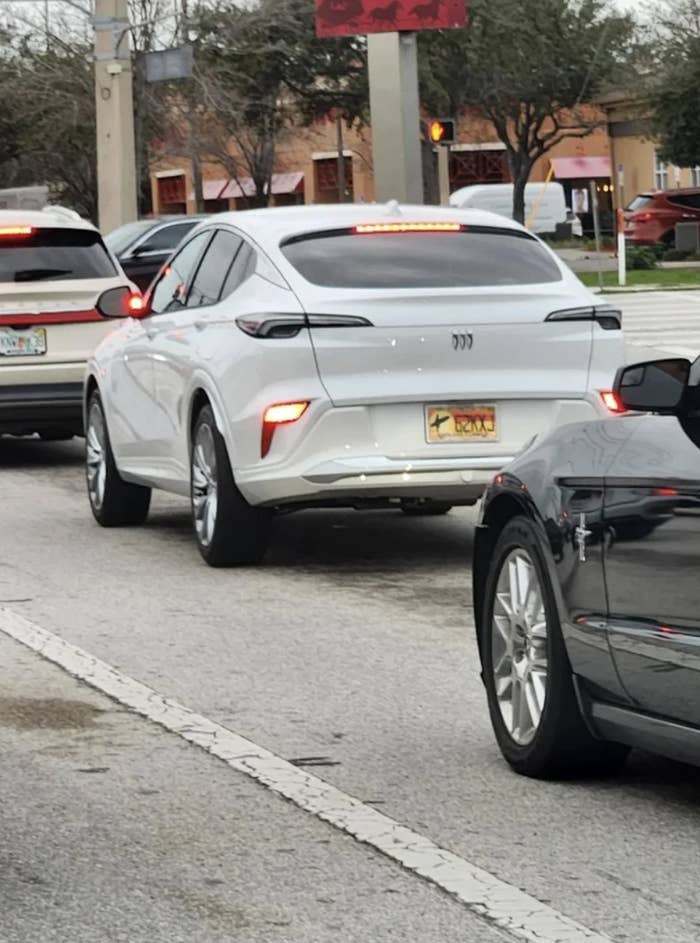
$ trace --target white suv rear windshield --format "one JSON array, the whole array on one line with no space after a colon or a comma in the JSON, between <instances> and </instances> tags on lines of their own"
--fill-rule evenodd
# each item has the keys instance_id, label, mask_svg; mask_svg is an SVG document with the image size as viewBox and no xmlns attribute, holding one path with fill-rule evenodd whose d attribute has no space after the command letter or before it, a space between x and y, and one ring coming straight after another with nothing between
<instances>
[{"instance_id":1,"label":"white suv rear windshield","mask_svg":"<svg viewBox=\"0 0 700 943\"><path fill-rule=\"evenodd\" d=\"M563 279L559 267L542 245L527 234L519 231L486 227L463 227L455 232L416 232L357 234L349 230L309 234L287 240L281 246L283 254L307 281L320 286L346 288L423 288L505 286L555 282Z\"/></svg>"},{"instance_id":2,"label":"white suv rear windshield","mask_svg":"<svg viewBox=\"0 0 700 943\"><path fill-rule=\"evenodd\" d=\"M104 278L115 277L116 270L98 232L90 230L68 229L47 229L34 229L29 234L11 235L0 235L0 283Z\"/></svg>"}]
</instances>

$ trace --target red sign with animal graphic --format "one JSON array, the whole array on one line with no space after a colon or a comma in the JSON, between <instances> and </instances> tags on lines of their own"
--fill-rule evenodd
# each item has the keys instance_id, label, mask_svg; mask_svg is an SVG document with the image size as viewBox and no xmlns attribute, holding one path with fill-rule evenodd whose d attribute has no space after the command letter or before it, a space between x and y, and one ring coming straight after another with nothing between
<instances>
[{"instance_id":1,"label":"red sign with animal graphic","mask_svg":"<svg viewBox=\"0 0 700 943\"><path fill-rule=\"evenodd\" d=\"M317 33L319 37L345 36L370 33L452 28L464 26L466 22L466 0L316 0L316 15Z\"/></svg>"}]
</instances>

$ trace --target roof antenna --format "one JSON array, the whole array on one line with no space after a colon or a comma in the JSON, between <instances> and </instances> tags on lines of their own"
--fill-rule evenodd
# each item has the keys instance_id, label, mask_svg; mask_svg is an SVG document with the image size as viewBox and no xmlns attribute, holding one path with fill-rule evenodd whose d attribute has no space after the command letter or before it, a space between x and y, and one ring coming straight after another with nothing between
<instances>
[{"instance_id":1,"label":"roof antenna","mask_svg":"<svg viewBox=\"0 0 700 943\"><path fill-rule=\"evenodd\" d=\"M392 199L387 202L387 210L390 215L398 216L402 216L402 214L399 203L396 199Z\"/></svg>"}]
</instances>

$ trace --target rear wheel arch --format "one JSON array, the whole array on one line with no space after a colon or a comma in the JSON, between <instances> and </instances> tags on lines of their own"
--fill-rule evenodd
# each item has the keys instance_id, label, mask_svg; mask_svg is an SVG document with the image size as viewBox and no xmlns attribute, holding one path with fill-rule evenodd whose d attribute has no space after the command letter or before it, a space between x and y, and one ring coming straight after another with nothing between
<instances>
[{"instance_id":1,"label":"rear wheel arch","mask_svg":"<svg viewBox=\"0 0 700 943\"><path fill-rule=\"evenodd\" d=\"M198 417L202 409L206 406L212 407L210 399L207 393L203 388L199 387L194 392L191 398L190 405L190 410L188 420L188 431L190 444L192 441L195 426Z\"/></svg>"},{"instance_id":2,"label":"rear wheel arch","mask_svg":"<svg viewBox=\"0 0 700 943\"><path fill-rule=\"evenodd\" d=\"M86 408L94 391L99 389L97 381L93 374L89 374L85 382L84 395L84 404Z\"/></svg>"},{"instance_id":3,"label":"rear wheel arch","mask_svg":"<svg viewBox=\"0 0 700 943\"><path fill-rule=\"evenodd\" d=\"M83 393L83 425L85 430L87 430L88 414L91 399L94 392L100 393L99 387L96 379L93 374L89 374L85 381Z\"/></svg>"},{"instance_id":4,"label":"rear wheel arch","mask_svg":"<svg viewBox=\"0 0 700 943\"><path fill-rule=\"evenodd\" d=\"M499 537L509 521L522 514L534 519L533 511L526 502L509 493L505 493L493 499L489 504L478 531L474 546L473 593L474 617L478 639L480 644L483 629L482 620L486 584L490 565Z\"/></svg>"}]
</instances>

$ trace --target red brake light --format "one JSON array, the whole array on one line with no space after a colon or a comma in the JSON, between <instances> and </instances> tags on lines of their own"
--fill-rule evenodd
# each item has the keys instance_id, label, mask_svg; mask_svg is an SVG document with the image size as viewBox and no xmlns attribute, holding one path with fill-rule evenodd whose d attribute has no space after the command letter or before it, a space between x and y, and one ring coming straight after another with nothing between
<instances>
[{"instance_id":1,"label":"red brake light","mask_svg":"<svg viewBox=\"0 0 700 943\"><path fill-rule=\"evenodd\" d=\"M21 236L30 236L35 232L34 227L30 226L8 226L4 227L0 227L0 238L5 237L9 238Z\"/></svg>"},{"instance_id":2,"label":"red brake light","mask_svg":"<svg viewBox=\"0 0 700 943\"><path fill-rule=\"evenodd\" d=\"M648 212L644 213L637 213L632 215L632 220L635 222L649 222L654 218L654 214Z\"/></svg>"},{"instance_id":3,"label":"red brake light","mask_svg":"<svg viewBox=\"0 0 700 943\"><path fill-rule=\"evenodd\" d=\"M607 390L609 391L599 391L599 394L604 405L609 412L617 414L627 412L619 396L615 392Z\"/></svg>"},{"instance_id":4,"label":"red brake light","mask_svg":"<svg viewBox=\"0 0 700 943\"><path fill-rule=\"evenodd\" d=\"M457 233L462 231L462 224L454 222L400 222L395 223L385 223L361 224L354 227L352 231L355 235L372 234L426 233Z\"/></svg>"},{"instance_id":5,"label":"red brake light","mask_svg":"<svg viewBox=\"0 0 700 943\"><path fill-rule=\"evenodd\" d=\"M140 294L131 294L127 301L127 306L129 314L133 316L137 316L145 311L146 305L145 299Z\"/></svg>"},{"instance_id":6,"label":"red brake light","mask_svg":"<svg viewBox=\"0 0 700 943\"><path fill-rule=\"evenodd\" d=\"M261 457L264 458L269 452L275 431L278 426L296 422L308 409L309 401L297 401L292 402L273 404L265 410L263 417L261 445Z\"/></svg>"},{"instance_id":7,"label":"red brake light","mask_svg":"<svg viewBox=\"0 0 700 943\"><path fill-rule=\"evenodd\" d=\"M677 489L672 487L659 487L654 489L653 490L653 495L663 497L661 496L672 497L678 496L679 493Z\"/></svg>"}]
</instances>

